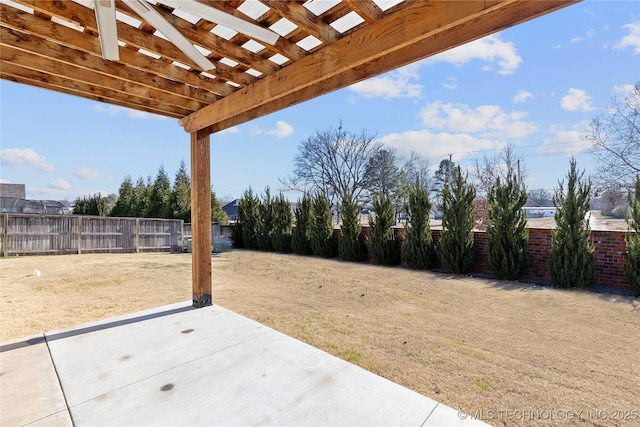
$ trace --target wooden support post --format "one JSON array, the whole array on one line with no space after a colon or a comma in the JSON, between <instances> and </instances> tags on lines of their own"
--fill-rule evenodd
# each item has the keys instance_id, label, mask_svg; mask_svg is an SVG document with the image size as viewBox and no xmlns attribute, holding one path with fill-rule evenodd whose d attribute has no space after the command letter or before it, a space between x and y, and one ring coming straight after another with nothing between
<instances>
[{"instance_id":1,"label":"wooden support post","mask_svg":"<svg viewBox=\"0 0 640 427\"><path fill-rule=\"evenodd\" d=\"M194 132L191 135L191 191L192 255L192 272L193 306L198 308L212 305L211 264L212 243L211 234L211 205L210 160L210 134Z\"/></svg>"}]
</instances>

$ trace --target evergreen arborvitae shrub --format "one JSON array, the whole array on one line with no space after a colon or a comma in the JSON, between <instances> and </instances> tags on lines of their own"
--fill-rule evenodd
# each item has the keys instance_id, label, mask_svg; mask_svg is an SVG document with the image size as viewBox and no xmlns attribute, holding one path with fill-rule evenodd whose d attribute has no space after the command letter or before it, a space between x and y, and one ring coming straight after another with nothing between
<instances>
[{"instance_id":1,"label":"evergreen arborvitae shrub","mask_svg":"<svg viewBox=\"0 0 640 427\"><path fill-rule=\"evenodd\" d=\"M416 179L416 184L409 189L408 203L405 206L407 221L404 230L402 248L402 260L410 269L429 269L432 265L433 248L432 241L432 235L429 222L429 214L432 206L429 197L427 189Z\"/></svg>"},{"instance_id":2,"label":"evergreen arborvitae shrub","mask_svg":"<svg viewBox=\"0 0 640 427\"><path fill-rule=\"evenodd\" d=\"M589 222L586 216L590 209L590 197L591 183L583 180L584 172L578 173L576 162L572 157L570 164L566 193L564 189L564 183L559 181L559 189L556 189L553 202L556 209L555 220L557 228L552 231L552 246L548 261L549 273L553 282L560 288L586 288L592 285L594 281L594 260L592 255L594 248L589 242L590 234Z\"/></svg>"},{"instance_id":3,"label":"evergreen arborvitae shrub","mask_svg":"<svg viewBox=\"0 0 640 427\"><path fill-rule=\"evenodd\" d=\"M226 225L229 223L229 219L227 215L224 211L213 190L211 190L211 221Z\"/></svg>"},{"instance_id":4,"label":"evergreen arborvitae shrub","mask_svg":"<svg viewBox=\"0 0 640 427\"><path fill-rule=\"evenodd\" d=\"M529 238L526 216L522 208L527 200L527 193L525 187L518 184L516 177L509 174L504 183L498 178L494 187L490 188L488 198L490 206L488 213L489 222L486 230L488 241L488 269L500 279L513 279L519 276L530 264L529 259L526 254L526 248Z\"/></svg>"},{"instance_id":5,"label":"evergreen arborvitae shrub","mask_svg":"<svg viewBox=\"0 0 640 427\"><path fill-rule=\"evenodd\" d=\"M373 209L375 213L375 219L370 222L370 236L369 251L375 263L382 265L393 265L397 263L398 257L394 232L391 226L395 225L395 214L392 201L390 197L387 193L383 193L379 197L373 196Z\"/></svg>"},{"instance_id":6,"label":"evergreen arborvitae shrub","mask_svg":"<svg viewBox=\"0 0 640 427\"><path fill-rule=\"evenodd\" d=\"M241 228L240 231L242 240L242 244L244 248L253 250L257 248L257 239L260 217L259 206L260 202L259 201L250 188L245 191L240 201L239 205L237 222L239 223Z\"/></svg>"},{"instance_id":7,"label":"evergreen arborvitae shrub","mask_svg":"<svg viewBox=\"0 0 640 427\"><path fill-rule=\"evenodd\" d=\"M273 249L278 252L283 253L291 253L292 225L292 216L290 204L281 192L278 197L272 202L272 219L273 229L271 235Z\"/></svg>"},{"instance_id":8,"label":"evergreen arborvitae shrub","mask_svg":"<svg viewBox=\"0 0 640 427\"><path fill-rule=\"evenodd\" d=\"M627 247L627 262L625 266L625 275L629 283L639 297L640 295L640 176L637 176L635 183L635 193L633 196L629 192L628 199L629 205L631 209L631 217L628 221L629 229L625 236Z\"/></svg>"},{"instance_id":9,"label":"evergreen arborvitae shrub","mask_svg":"<svg viewBox=\"0 0 640 427\"><path fill-rule=\"evenodd\" d=\"M233 225L231 231L231 237L233 244L233 248L240 249L245 248L242 237L242 223L237 220ZM239 216L240 209L239 207L237 217Z\"/></svg>"},{"instance_id":10,"label":"evergreen arborvitae shrub","mask_svg":"<svg viewBox=\"0 0 640 427\"><path fill-rule=\"evenodd\" d=\"M323 194L319 194L314 197L313 204L313 220L310 231L310 241L312 250L314 255L326 258L332 257L333 252L333 226L330 205L327 197Z\"/></svg>"},{"instance_id":11,"label":"evergreen arborvitae shrub","mask_svg":"<svg viewBox=\"0 0 640 427\"><path fill-rule=\"evenodd\" d=\"M474 260L474 255L473 251L475 218L473 206L476 191L474 187L466 182L466 178L462 174L460 167L453 168L453 175L451 184L446 184L443 190L443 214L441 239L437 248L437 252L446 271L455 274L465 274L471 270Z\"/></svg>"},{"instance_id":12,"label":"evergreen arborvitae shrub","mask_svg":"<svg viewBox=\"0 0 640 427\"><path fill-rule=\"evenodd\" d=\"M342 219L341 230L341 234L339 242L339 257L346 261L358 262L362 260L362 250L360 244L359 237L361 232L360 217L360 209L357 203L349 197L342 198L341 215Z\"/></svg>"},{"instance_id":13,"label":"evergreen arborvitae shrub","mask_svg":"<svg viewBox=\"0 0 640 427\"><path fill-rule=\"evenodd\" d=\"M265 194L261 201L259 199L259 210L260 214L258 223L257 236L257 248L262 251L272 251L271 236L273 225L272 221L273 213L272 199L268 186L265 190Z\"/></svg>"},{"instance_id":14,"label":"evergreen arborvitae shrub","mask_svg":"<svg viewBox=\"0 0 640 427\"><path fill-rule=\"evenodd\" d=\"M291 245L293 252L299 255L309 255L313 254L310 239L311 227L314 220L312 199L305 194L302 199L298 203L294 212L295 218L295 227L293 230Z\"/></svg>"}]
</instances>

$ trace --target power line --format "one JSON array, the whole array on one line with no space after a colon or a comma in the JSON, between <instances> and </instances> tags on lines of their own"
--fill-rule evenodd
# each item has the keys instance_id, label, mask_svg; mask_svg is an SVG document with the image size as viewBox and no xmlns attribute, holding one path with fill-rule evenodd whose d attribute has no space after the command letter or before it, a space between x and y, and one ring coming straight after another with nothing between
<instances>
[{"instance_id":1,"label":"power line","mask_svg":"<svg viewBox=\"0 0 640 427\"><path fill-rule=\"evenodd\" d=\"M541 144L532 145L518 146L514 146L515 149L518 150L529 148L538 148L547 146L568 145L579 143L581 141L577 141L569 141L557 142L540 145ZM494 148L487 149L482 149L467 151L462 151L450 153L449 155L453 154L454 155L462 155L478 153L487 152L494 152L498 151ZM536 155L542 155L547 154L551 155L556 153L542 153Z\"/></svg>"}]
</instances>

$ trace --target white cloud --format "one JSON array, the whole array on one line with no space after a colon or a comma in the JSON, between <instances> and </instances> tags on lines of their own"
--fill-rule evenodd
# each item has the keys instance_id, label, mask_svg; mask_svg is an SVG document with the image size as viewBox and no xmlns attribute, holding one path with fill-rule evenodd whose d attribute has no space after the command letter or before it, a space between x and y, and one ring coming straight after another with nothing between
<instances>
[{"instance_id":1,"label":"white cloud","mask_svg":"<svg viewBox=\"0 0 640 427\"><path fill-rule=\"evenodd\" d=\"M146 112L137 110L127 109L126 110L127 113L130 119L156 119L161 120L166 118L161 116L156 115Z\"/></svg>"},{"instance_id":2,"label":"white cloud","mask_svg":"<svg viewBox=\"0 0 640 427\"><path fill-rule=\"evenodd\" d=\"M629 33L625 36L617 43L614 46L615 49L624 49L630 47L633 51L633 55L637 55L640 54L640 22L636 23L632 23L624 25L623 28L627 29Z\"/></svg>"},{"instance_id":3,"label":"white cloud","mask_svg":"<svg viewBox=\"0 0 640 427\"><path fill-rule=\"evenodd\" d=\"M137 120L142 119L146 119L165 120L166 117L142 111L127 108L108 104L94 104L94 110L98 112L107 114L108 116L113 117L117 116L121 112L126 114L131 119Z\"/></svg>"},{"instance_id":4,"label":"white cloud","mask_svg":"<svg viewBox=\"0 0 640 427\"><path fill-rule=\"evenodd\" d=\"M493 34L466 44L444 52L425 60L426 63L448 62L460 67L466 63L474 59L485 61L489 63L483 66L482 69L488 71L493 69L493 64L497 64L499 68L498 73L504 75L510 74L514 73L522 61L513 43L503 41L498 35Z\"/></svg>"},{"instance_id":5,"label":"white cloud","mask_svg":"<svg viewBox=\"0 0 640 427\"><path fill-rule=\"evenodd\" d=\"M98 171L94 169L84 166L78 166L74 171L74 175L83 179L91 180L94 179L99 179L103 177L101 173Z\"/></svg>"},{"instance_id":6,"label":"white cloud","mask_svg":"<svg viewBox=\"0 0 640 427\"><path fill-rule=\"evenodd\" d=\"M44 172L54 172L54 167L47 162L45 156L39 154L32 148L21 149L15 148L11 148L0 151L0 164L7 165L16 168L31 168L40 170Z\"/></svg>"},{"instance_id":7,"label":"white cloud","mask_svg":"<svg viewBox=\"0 0 640 427\"><path fill-rule=\"evenodd\" d=\"M293 134L295 129L289 124L283 121L277 121L275 129L267 130L266 134L274 136L278 138L284 138Z\"/></svg>"},{"instance_id":8,"label":"white cloud","mask_svg":"<svg viewBox=\"0 0 640 427\"><path fill-rule=\"evenodd\" d=\"M454 90L457 89L458 85L458 81L456 78L450 77L441 85L445 88L450 90Z\"/></svg>"},{"instance_id":9,"label":"white cloud","mask_svg":"<svg viewBox=\"0 0 640 427\"><path fill-rule=\"evenodd\" d=\"M533 94L530 92L522 90L519 90L514 97L513 100L514 103L523 103L527 101L528 99L533 98Z\"/></svg>"},{"instance_id":10,"label":"white cloud","mask_svg":"<svg viewBox=\"0 0 640 427\"><path fill-rule=\"evenodd\" d=\"M69 184L66 180L62 179L59 179L50 183L49 184L49 188L56 190L67 190L71 189Z\"/></svg>"},{"instance_id":11,"label":"white cloud","mask_svg":"<svg viewBox=\"0 0 640 427\"><path fill-rule=\"evenodd\" d=\"M381 98L385 99L404 98L415 98L421 96L422 85L413 82L419 79L419 64L411 64L381 76L372 78L355 84L348 88L366 98Z\"/></svg>"},{"instance_id":12,"label":"white cloud","mask_svg":"<svg viewBox=\"0 0 640 427\"><path fill-rule=\"evenodd\" d=\"M240 130L239 126L233 126L229 128L228 128L216 133L216 135L229 134L235 134L239 132Z\"/></svg>"},{"instance_id":13,"label":"white cloud","mask_svg":"<svg viewBox=\"0 0 640 427\"><path fill-rule=\"evenodd\" d=\"M625 97L632 93L633 89L634 90L635 86L631 84L627 84L625 85L615 85L613 89L614 93L617 95Z\"/></svg>"},{"instance_id":14,"label":"white cloud","mask_svg":"<svg viewBox=\"0 0 640 427\"><path fill-rule=\"evenodd\" d=\"M94 107L94 111L104 113L109 116L114 117L118 115L118 114L122 109L123 108L117 106L105 104L95 104Z\"/></svg>"},{"instance_id":15,"label":"white cloud","mask_svg":"<svg viewBox=\"0 0 640 427\"><path fill-rule=\"evenodd\" d=\"M558 126L553 126L551 129L551 136L545 139L542 145L537 150L537 154L565 154L569 156L585 151L591 148L590 142L583 140L582 136L584 133L587 125L585 122L570 129L564 129Z\"/></svg>"},{"instance_id":16,"label":"white cloud","mask_svg":"<svg viewBox=\"0 0 640 427\"><path fill-rule=\"evenodd\" d=\"M28 194L28 198L32 199L41 200L46 200L48 199L53 200L72 199L68 191L60 189L48 187L49 188L33 187L28 187L27 190Z\"/></svg>"},{"instance_id":17,"label":"white cloud","mask_svg":"<svg viewBox=\"0 0 640 427\"><path fill-rule=\"evenodd\" d=\"M571 44L579 43L583 41L591 39L595 33L594 31L590 30L589 30L583 35L573 37L570 41Z\"/></svg>"},{"instance_id":18,"label":"white cloud","mask_svg":"<svg viewBox=\"0 0 640 427\"><path fill-rule=\"evenodd\" d=\"M438 101L426 105L419 113L424 125L431 128L464 133L478 133L480 137L507 138L522 138L537 131L537 126L532 123L523 120L528 113L518 111L508 112L503 111L499 105L482 105L473 109L464 104L444 104Z\"/></svg>"},{"instance_id":19,"label":"white cloud","mask_svg":"<svg viewBox=\"0 0 640 427\"><path fill-rule=\"evenodd\" d=\"M48 200L68 200L72 201L77 198L88 197L97 194L99 194L104 197L108 196L109 192L102 190L81 190L74 188L54 188L53 184L54 184L58 181L51 183L46 188L40 187L27 187L28 198L33 199Z\"/></svg>"},{"instance_id":20,"label":"white cloud","mask_svg":"<svg viewBox=\"0 0 640 427\"><path fill-rule=\"evenodd\" d=\"M584 112L593 110L593 106L591 104L591 97L587 95L586 91L580 89L570 88L568 94L564 96L561 100L561 106L564 111L584 111Z\"/></svg>"},{"instance_id":21,"label":"white cloud","mask_svg":"<svg viewBox=\"0 0 640 427\"><path fill-rule=\"evenodd\" d=\"M7 179L1 178L0 179L0 183L6 184L11 183L11 181Z\"/></svg>"},{"instance_id":22,"label":"white cloud","mask_svg":"<svg viewBox=\"0 0 640 427\"><path fill-rule=\"evenodd\" d=\"M496 149L500 147L503 143L491 139L479 138L466 134L454 134L446 132L434 133L428 130L421 130L419 131L408 131L400 134L395 133L384 136L378 140L383 143L386 147L394 149L402 156L409 156L412 151L437 163L441 158L448 158L449 154L453 153L452 159L456 161L468 154L475 151Z\"/></svg>"}]
</instances>

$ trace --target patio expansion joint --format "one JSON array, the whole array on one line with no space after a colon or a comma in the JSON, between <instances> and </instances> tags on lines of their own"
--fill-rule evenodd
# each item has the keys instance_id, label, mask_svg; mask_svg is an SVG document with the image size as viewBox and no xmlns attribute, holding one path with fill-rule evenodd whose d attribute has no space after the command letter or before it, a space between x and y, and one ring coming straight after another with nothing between
<instances>
[{"instance_id":1,"label":"patio expansion joint","mask_svg":"<svg viewBox=\"0 0 640 427\"><path fill-rule=\"evenodd\" d=\"M135 384L141 383L157 376L158 376L199 360L203 359L237 346L258 338L268 334L276 332L276 331L270 328L266 331L258 334L235 343L200 356L186 361L148 376L119 387L114 388L99 395L76 403L70 407L67 402L66 396L62 388L65 399L65 403L70 414L71 414L70 408L79 406L103 396L119 390L125 389ZM60 381L59 376L57 381Z\"/></svg>"},{"instance_id":2,"label":"patio expansion joint","mask_svg":"<svg viewBox=\"0 0 640 427\"><path fill-rule=\"evenodd\" d=\"M431 416L435 411L440 404L440 402L436 401L435 400L436 404L432 409L427 415L425 419L421 425L421 427L424 427L427 422Z\"/></svg>"},{"instance_id":3,"label":"patio expansion joint","mask_svg":"<svg viewBox=\"0 0 640 427\"><path fill-rule=\"evenodd\" d=\"M67 414L69 415L72 424L75 425L73 418L64 388L59 375L57 367L49 346L49 341L47 338L46 334L43 334L43 339L46 346L47 352L55 373L58 384L62 393ZM58 411L61 412L63 411Z\"/></svg>"}]
</instances>

